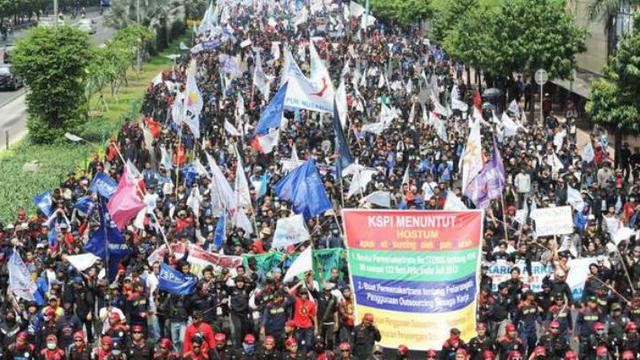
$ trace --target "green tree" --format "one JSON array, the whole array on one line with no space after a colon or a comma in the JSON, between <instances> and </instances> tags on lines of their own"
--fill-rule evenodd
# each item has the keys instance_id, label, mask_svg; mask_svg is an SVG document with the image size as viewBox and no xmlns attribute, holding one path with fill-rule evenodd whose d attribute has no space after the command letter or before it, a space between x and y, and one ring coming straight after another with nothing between
<instances>
[{"instance_id":1,"label":"green tree","mask_svg":"<svg viewBox=\"0 0 640 360\"><path fill-rule=\"evenodd\" d=\"M432 22L434 38L439 41L445 41L448 32L455 28L458 23L466 21L468 20L469 12L478 7L478 0L452 0L451 2L447 3L443 9L436 12Z\"/></svg>"},{"instance_id":2,"label":"green tree","mask_svg":"<svg viewBox=\"0 0 640 360\"><path fill-rule=\"evenodd\" d=\"M621 138L623 133L640 133L640 85L640 56L640 32L636 31L623 37L615 54L611 59L609 65L605 67L603 72L605 77L593 83L591 89L591 99L587 105L587 109L590 113L593 121L597 123L613 127L615 131L615 153L619 154L621 150ZM635 22L636 30L640 17L636 17ZM616 163L620 160L616 157Z\"/></svg>"},{"instance_id":3,"label":"green tree","mask_svg":"<svg viewBox=\"0 0 640 360\"><path fill-rule=\"evenodd\" d=\"M65 131L72 129L82 121L86 108L86 103L84 95L85 83L87 75L86 69L90 62L92 54L88 36L74 27L62 26L57 29L42 27L32 29L27 37L18 41L12 59L15 71L22 76L30 86L30 90L27 95L27 104L29 115L27 126L32 140L37 143L44 143L52 141L63 135Z\"/></svg>"},{"instance_id":4,"label":"green tree","mask_svg":"<svg viewBox=\"0 0 640 360\"><path fill-rule=\"evenodd\" d=\"M370 5L372 13L379 17L391 20L403 25L409 25L413 24L417 21L430 17L432 15L431 0L370 0Z\"/></svg>"}]
</instances>

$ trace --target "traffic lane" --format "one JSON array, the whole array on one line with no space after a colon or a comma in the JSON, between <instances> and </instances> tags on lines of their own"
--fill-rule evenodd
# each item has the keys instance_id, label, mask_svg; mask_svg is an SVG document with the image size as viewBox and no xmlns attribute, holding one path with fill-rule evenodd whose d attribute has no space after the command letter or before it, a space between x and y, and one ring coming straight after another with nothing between
<instances>
[{"instance_id":1,"label":"traffic lane","mask_svg":"<svg viewBox=\"0 0 640 360\"><path fill-rule=\"evenodd\" d=\"M23 87L19 89L14 91L4 90L0 90L0 108L12 101L26 92L26 87ZM0 121L0 125L1 124L5 121Z\"/></svg>"},{"instance_id":2,"label":"traffic lane","mask_svg":"<svg viewBox=\"0 0 640 360\"><path fill-rule=\"evenodd\" d=\"M7 132L9 139L9 145L13 144L21 139L27 132L27 111L24 93L13 100L5 104L2 108L2 113L8 115L3 117L2 121L0 124L0 146L1 150L6 150Z\"/></svg>"}]
</instances>

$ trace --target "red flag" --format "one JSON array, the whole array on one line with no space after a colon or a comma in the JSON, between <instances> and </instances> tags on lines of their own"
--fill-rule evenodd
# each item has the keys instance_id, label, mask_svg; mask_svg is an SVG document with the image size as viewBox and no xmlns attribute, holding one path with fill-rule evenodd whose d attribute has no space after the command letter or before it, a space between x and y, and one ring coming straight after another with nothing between
<instances>
[{"instance_id":1,"label":"red flag","mask_svg":"<svg viewBox=\"0 0 640 360\"><path fill-rule=\"evenodd\" d=\"M140 200L137 194L137 188L134 182L129 179L127 168L126 165L122 175L120 181L107 206L113 220L119 230L122 230L129 222L133 218L145 207L144 203Z\"/></svg>"}]
</instances>

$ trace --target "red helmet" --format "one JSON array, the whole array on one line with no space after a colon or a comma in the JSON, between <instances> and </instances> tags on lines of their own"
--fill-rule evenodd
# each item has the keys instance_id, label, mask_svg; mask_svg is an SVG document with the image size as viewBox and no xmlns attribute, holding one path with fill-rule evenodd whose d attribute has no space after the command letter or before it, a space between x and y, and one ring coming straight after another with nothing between
<instances>
[{"instance_id":1,"label":"red helmet","mask_svg":"<svg viewBox=\"0 0 640 360\"><path fill-rule=\"evenodd\" d=\"M461 355L466 356L468 355L466 350L462 348L461 348L456 351L456 355Z\"/></svg>"},{"instance_id":2,"label":"red helmet","mask_svg":"<svg viewBox=\"0 0 640 360\"><path fill-rule=\"evenodd\" d=\"M635 322L631 321L625 326L625 331L628 331L637 330L637 324Z\"/></svg>"},{"instance_id":3,"label":"red helmet","mask_svg":"<svg viewBox=\"0 0 640 360\"><path fill-rule=\"evenodd\" d=\"M482 360L494 360L495 358L495 354L490 350L484 350L482 354Z\"/></svg>"},{"instance_id":4,"label":"red helmet","mask_svg":"<svg viewBox=\"0 0 640 360\"><path fill-rule=\"evenodd\" d=\"M621 360L634 360L635 358L634 353L631 351L625 351L622 353Z\"/></svg>"},{"instance_id":5,"label":"red helmet","mask_svg":"<svg viewBox=\"0 0 640 360\"><path fill-rule=\"evenodd\" d=\"M408 355L409 351L409 348L405 345L399 345L398 350L399 354L402 355Z\"/></svg>"},{"instance_id":6,"label":"red helmet","mask_svg":"<svg viewBox=\"0 0 640 360\"><path fill-rule=\"evenodd\" d=\"M102 339L102 345L113 345L113 340L112 338L108 336L104 336Z\"/></svg>"},{"instance_id":7,"label":"red helmet","mask_svg":"<svg viewBox=\"0 0 640 360\"><path fill-rule=\"evenodd\" d=\"M132 326L132 332L142 332L144 331L144 327L143 326L139 324L136 324Z\"/></svg>"},{"instance_id":8,"label":"red helmet","mask_svg":"<svg viewBox=\"0 0 640 360\"><path fill-rule=\"evenodd\" d=\"M426 355L428 357L436 357L437 355L437 354L436 350L432 349L428 349L430 350L427 350Z\"/></svg>"},{"instance_id":9,"label":"red helmet","mask_svg":"<svg viewBox=\"0 0 640 360\"><path fill-rule=\"evenodd\" d=\"M285 326L294 328L296 327L295 322L296 321L290 320L289 320L285 322Z\"/></svg>"},{"instance_id":10,"label":"red helmet","mask_svg":"<svg viewBox=\"0 0 640 360\"><path fill-rule=\"evenodd\" d=\"M159 342L159 346L169 350L172 349L172 343L170 339L166 338L161 338Z\"/></svg>"},{"instance_id":11,"label":"red helmet","mask_svg":"<svg viewBox=\"0 0 640 360\"><path fill-rule=\"evenodd\" d=\"M599 322L595 322L592 327L593 331L602 330L606 329L605 328L605 325L603 323Z\"/></svg>"},{"instance_id":12,"label":"red helmet","mask_svg":"<svg viewBox=\"0 0 640 360\"><path fill-rule=\"evenodd\" d=\"M275 345L275 338L272 336L266 336L264 340L264 344L273 345Z\"/></svg>"},{"instance_id":13,"label":"red helmet","mask_svg":"<svg viewBox=\"0 0 640 360\"><path fill-rule=\"evenodd\" d=\"M566 352L565 355L564 359L567 360L577 360L577 355L574 351L570 350Z\"/></svg>"},{"instance_id":14,"label":"red helmet","mask_svg":"<svg viewBox=\"0 0 640 360\"><path fill-rule=\"evenodd\" d=\"M517 330L515 325L512 323L507 323L505 326L505 331L508 332L512 332Z\"/></svg>"},{"instance_id":15,"label":"red helmet","mask_svg":"<svg viewBox=\"0 0 640 360\"><path fill-rule=\"evenodd\" d=\"M603 356L607 355L608 351L606 347L604 346L598 346L596 349L596 355L599 356Z\"/></svg>"},{"instance_id":16,"label":"red helmet","mask_svg":"<svg viewBox=\"0 0 640 360\"><path fill-rule=\"evenodd\" d=\"M253 344L255 344L255 340L256 340L254 335L252 334L246 334L244 338L244 343L252 345Z\"/></svg>"},{"instance_id":17,"label":"red helmet","mask_svg":"<svg viewBox=\"0 0 640 360\"><path fill-rule=\"evenodd\" d=\"M120 319L120 317L118 313L114 311L112 311L109 316L110 320L119 321Z\"/></svg>"},{"instance_id":18,"label":"red helmet","mask_svg":"<svg viewBox=\"0 0 640 360\"><path fill-rule=\"evenodd\" d=\"M534 350L534 354L538 356L546 356L546 350L544 346L536 346Z\"/></svg>"},{"instance_id":19,"label":"red helmet","mask_svg":"<svg viewBox=\"0 0 640 360\"><path fill-rule=\"evenodd\" d=\"M73 335L73 339L80 339L84 340L84 335L82 331L83 330L78 330L80 331L76 331Z\"/></svg>"},{"instance_id":20,"label":"red helmet","mask_svg":"<svg viewBox=\"0 0 640 360\"><path fill-rule=\"evenodd\" d=\"M373 314L369 313L365 313L363 317L363 321L373 322L374 321L374 317Z\"/></svg>"},{"instance_id":21,"label":"red helmet","mask_svg":"<svg viewBox=\"0 0 640 360\"><path fill-rule=\"evenodd\" d=\"M297 343L295 339L293 338L288 338L285 343L285 345L287 348L292 346L297 345Z\"/></svg>"},{"instance_id":22,"label":"red helmet","mask_svg":"<svg viewBox=\"0 0 640 360\"><path fill-rule=\"evenodd\" d=\"M522 354L518 351L516 351L514 350L509 353L507 360L510 360L514 358L522 358Z\"/></svg>"},{"instance_id":23,"label":"red helmet","mask_svg":"<svg viewBox=\"0 0 640 360\"><path fill-rule=\"evenodd\" d=\"M56 311L52 308L47 308L47 310L45 312L45 316L50 317L50 318L55 317L56 313Z\"/></svg>"},{"instance_id":24,"label":"red helmet","mask_svg":"<svg viewBox=\"0 0 640 360\"><path fill-rule=\"evenodd\" d=\"M350 351L351 349L351 345L347 342L341 342L339 346L339 350L344 351Z\"/></svg>"},{"instance_id":25,"label":"red helmet","mask_svg":"<svg viewBox=\"0 0 640 360\"><path fill-rule=\"evenodd\" d=\"M556 320L554 320L550 322L549 326L550 328L555 327L557 328L560 327L560 323Z\"/></svg>"},{"instance_id":26,"label":"red helmet","mask_svg":"<svg viewBox=\"0 0 640 360\"><path fill-rule=\"evenodd\" d=\"M222 343L226 342L226 337L225 333L221 332L215 334L214 339L216 343Z\"/></svg>"},{"instance_id":27,"label":"red helmet","mask_svg":"<svg viewBox=\"0 0 640 360\"><path fill-rule=\"evenodd\" d=\"M27 341L29 336L28 337L28 333L25 331L23 331L18 333L16 339L19 340Z\"/></svg>"}]
</instances>

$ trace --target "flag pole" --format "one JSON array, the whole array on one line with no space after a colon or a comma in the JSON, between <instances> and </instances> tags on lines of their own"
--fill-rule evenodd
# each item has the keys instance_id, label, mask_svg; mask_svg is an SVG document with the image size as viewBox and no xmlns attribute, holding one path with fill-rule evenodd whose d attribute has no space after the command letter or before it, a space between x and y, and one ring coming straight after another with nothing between
<instances>
[{"instance_id":1,"label":"flag pole","mask_svg":"<svg viewBox=\"0 0 640 360\"><path fill-rule=\"evenodd\" d=\"M105 240L105 275L108 282L109 282L109 239L106 222L104 210L104 199L100 199L100 205L102 209L101 224L103 228ZM125 165L126 167L126 162Z\"/></svg>"},{"instance_id":2,"label":"flag pole","mask_svg":"<svg viewBox=\"0 0 640 360\"><path fill-rule=\"evenodd\" d=\"M506 210L504 201L504 197L501 193L500 197L502 210L502 216L504 232L505 240L508 244L508 231L506 219Z\"/></svg>"}]
</instances>

